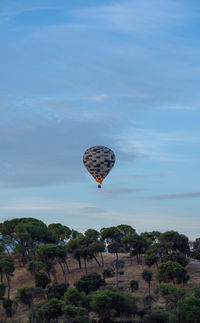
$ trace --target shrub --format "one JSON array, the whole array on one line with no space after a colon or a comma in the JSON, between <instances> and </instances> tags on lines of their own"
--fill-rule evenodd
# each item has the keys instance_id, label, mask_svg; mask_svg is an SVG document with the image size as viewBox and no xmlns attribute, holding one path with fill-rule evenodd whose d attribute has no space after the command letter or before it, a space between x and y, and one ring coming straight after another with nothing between
<instances>
[{"instance_id":1,"label":"shrub","mask_svg":"<svg viewBox=\"0 0 200 323\"><path fill-rule=\"evenodd\" d=\"M104 279L114 277L114 272L112 270L108 269L104 269L103 274L102 274Z\"/></svg>"},{"instance_id":2,"label":"shrub","mask_svg":"<svg viewBox=\"0 0 200 323\"><path fill-rule=\"evenodd\" d=\"M134 280L131 280L130 283L130 287L132 292L133 292L139 289L139 285L138 281Z\"/></svg>"}]
</instances>

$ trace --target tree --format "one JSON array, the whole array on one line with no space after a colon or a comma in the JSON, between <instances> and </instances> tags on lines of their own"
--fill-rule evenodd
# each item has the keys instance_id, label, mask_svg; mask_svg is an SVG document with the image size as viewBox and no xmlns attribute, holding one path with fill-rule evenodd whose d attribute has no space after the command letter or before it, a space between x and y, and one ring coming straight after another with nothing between
<instances>
[{"instance_id":1,"label":"tree","mask_svg":"<svg viewBox=\"0 0 200 323\"><path fill-rule=\"evenodd\" d=\"M191 295L181 300L178 304L178 313L180 320L181 323L199 323L200 321L200 299L194 296L191 296Z\"/></svg>"},{"instance_id":2,"label":"tree","mask_svg":"<svg viewBox=\"0 0 200 323\"><path fill-rule=\"evenodd\" d=\"M118 280L119 274L119 270L123 268L125 263L123 260L120 259L117 259L113 260L110 264L110 268L111 266L112 270L115 274L116 288L118 288L119 282L119 278Z\"/></svg>"},{"instance_id":3,"label":"tree","mask_svg":"<svg viewBox=\"0 0 200 323\"><path fill-rule=\"evenodd\" d=\"M6 287L4 283L0 283L0 299L4 299L3 298L5 295Z\"/></svg>"},{"instance_id":4,"label":"tree","mask_svg":"<svg viewBox=\"0 0 200 323\"><path fill-rule=\"evenodd\" d=\"M137 312L136 300L132 295L106 289L102 289L95 292L91 295L90 305L92 310L93 311L98 314L99 318L100 318L100 322L109 322L112 317L120 317L121 321L123 316L124 315L128 316L132 314L136 314Z\"/></svg>"},{"instance_id":5,"label":"tree","mask_svg":"<svg viewBox=\"0 0 200 323\"><path fill-rule=\"evenodd\" d=\"M64 300L67 305L73 305L79 307L83 307L88 308L89 306L89 299L85 293L84 292L80 292L76 289L74 288L68 288L64 295Z\"/></svg>"},{"instance_id":6,"label":"tree","mask_svg":"<svg viewBox=\"0 0 200 323\"><path fill-rule=\"evenodd\" d=\"M163 248L160 243L155 243L151 245L150 245L147 249L145 253L145 264L149 266L150 267L155 264L157 267L158 265L159 260L162 261L163 257Z\"/></svg>"},{"instance_id":7,"label":"tree","mask_svg":"<svg viewBox=\"0 0 200 323\"><path fill-rule=\"evenodd\" d=\"M168 312L164 309L161 307L153 307L151 313L144 315L144 323L174 323L176 320L176 318L174 314Z\"/></svg>"},{"instance_id":8,"label":"tree","mask_svg":"<svg viewBox=\"0 0 200 323\"><path fill-rule=\"evenodd\" d=\"M183 279L186 277L187 273L186 269L178 263L176 262L170 261L166 261L168 262L164 262L158 266L158 270L156 274L156 277L159 282L163 282L167 283L171 280L172 280L174 284L183 282Z\"/></svg>"},{"instance_id":9,"label":"tree","mask_svg":"<svg viewBox=\"0 0 200 323\"><path fill-rule=\"evenodd\" d=\"M14 311L12 307L13 303L13 301L7 298L3 298L3 307L5 310L7 317L12 317L14 313Z\"/></svg>"},{"instance_id":10,"label":"tree","mask_svg":"<svg viewBox=\"0 0 200 323\"><path fill-rule=\"evenodd\" d=\"M165 262L169 260L172 261L176 262L183 266L184 267L188 265L189 261L185 254L182 254L184 253L173 251L175 252L172 252L166 256L164 260Z\"/></svg>"},{"instance_id":11,"label":"tree","mask_svg":"<svg viewBox=\"0 0 200 323\"><path fill-rule=\"evenodd\" d=\"M136 255L138 264L141 264L142 262L142 256L145 252L148 246L149 245L147 240L143 237L139 235L136 233L131 233L126 235L125 235L122 240L123 244L125 245L127 250L129 250L131 256L132 255Z\"/></svg>"},{"instance_id":12,"label":"tree","mask_svg":"<svg viewBox=\"0 0 200 323\"><path fill-rule=\"evenodd\" d=\"M110 253L114 253L116 254L116 258L118 261L118 254L120 250L121 247L122 249L122 242L123 232L117 227L112 226L114 227L102 228L100 231L101 237L102 239L106 244Z\"/></svg>"},{"instance_id":13,"label":"tree","mask_svg":"<svg viewBox=\"0 0 200 323\"><path fill-rule=\"evenodd\" d=\"M81 261L82 251L81 246L81 242L79 238L80 234L78 234L75 238L69 241L67 245L67 250L72 256L72 257L78 261L79 266L80 270L82 266Z\"/></svg>"},{"instance_id":14,"label":"tree","mask_svg":"<svg viewBox=\"0 0 200 323\"><path fill-rule=\"evenodd\" d=\"M67 246L59 246L61 245L57 246L56 254L56 258L61 268L64 278L65 283L67 282L67 278L66 271L70 272L69 269L67 262Z\"/></svg>"},{"instance_id":15,"label":"tree","mask_svg":"<svg viewBox=\"0 0 200 323\"><path fill-rule=\"evenodd\" d=\"M84 234L85 236L89 241L91 243L98 241L98 240L100 236L100 234L97 230L93 229L90 229L86 230Z\"/></svg>"},{"instance_id":16,"label":"tree","mask_svg":"<svg viewBox=\"0 0 200 323\"><path fill-rule=\"evenodd\" d=\"M5 273L8 285L8 300L10 297L11 281L11 277L15 269L13 259L9 258L4 258L0 259L0 270L4 275Z\"/></svg>"},{"instance_id":17,"label":"tree","mask_svg":"<svg viewBox=\"0 0 200 323\"><path fill-rule=\"evenodd\" d=\"M63 312L62 307L64 306L64 302L62 300L55 298L51 298L47 303L39 304L36 309L35 314L35 322L39 323L43 323L58 322L58 318L63 315Z\"/></svg>"},{"instance_id":18,"label":"tree","mask_svg":"<svg viewBox=\"0 0 200 323\"><path fill-rule=\"evenodd\" d=\"M16 293L15 302L18 304L20 302L23 304L28 305L31 310L31 323L34 323L34 301L36 298L40 298L44 297L44 293L43 289L35 287L29 287L25 286L17 290L17 295Z\"/></svg>"},{"instance_id":19,"label":"tree","mask_svg":"<svg viewBox=\"0 0 200 323\"><path fill-rule=\"evenodd\" d=\"M46 288L46 287L50 282L50 280L46 274L47 273L41 272L35 272L34 276L35 282L35 286L37 287Z\"/></svg>"},{"instance_id":20,"label":"tree","mask_svg":"<svg viewBox=\"0 0 200 323\"><path fill-rule=\"evenodd\" d=\"M63 323L89 323L89 316L88 311L86 308L74 306L75 305L64 305L62 308L64 314L67 319L68 320L64 320Z\"/></svg>"},{"instance_id":21,"label":"tree","mask_svg":"<svg viewBox=\"0 0 200 323\"><path fill-rule=\"evenodd\" d=\"M179 301L183 300L187 295L187 291L182 288L179 288L170 284L165 284L163 283L158 286L156 291L157 291L159 295L161 295L164 300L165 300L166 310L175 310Z\"/></svg>"},{"instance_id":22,"label":"tree","mask_svg":"<svg viewBox=\"0 0 200 323\"><path fill-rule=\"evenodd\" d=\"M27 271L31 273L33 275L37 272L41 271L40 270L45 268L45 266L43 262L39 261L30 261L27 265L26 267Z\"/></svg>"},{"instance_id":23,"label":"tree","mask_svg":"<svg viewBox=\"0 0 200 323\"><path fill-rule=\"evenodd\" d=\"M164 233L159 236L159 240L162 245L164 245L168 252L171 251L180 252L186 255L189 255L190 253L189 242L188 238L184 235L172 230Z\"/></svg>"},{"instance_id":24,"label":"tree","mask_svg":"<svg viewBox=\"0 0 200 323\"><path fill-rule=\"evenodd\" d=\"M35 250L37 260L42 262L45 264L47 273L49 276L50 279L50 275L49 272L50 270L54 278L54 283L57 283L57 277L55 265L56 263L58 252L58 246L57 246L53 244L48 244L46 245L38 246Z\"/></svg>"},{"instance_id":25,"label":"tree","mask_svg":"<svg viewBox=\"0 0 200 323\"><path fill-rule=\"evenodd\" d=\"M93 272L91 273L81 277L81 279L74 284L77 290L81 292L86 292L84 293L88 294L91 292L98 290L98 289L106 284L104 279L102 279L100 275L95 272Z\"/></svg>"},{"instance_id":26,"label":"tree","mask_svg":"<svg viewBox=\"0 0 200 323\"><path fill-rule=\"evenodd\" d=\"M153 244L158 243L160 235L161 235L161 232L159 231L153 231L149 232L145 232L141 233L141 237L145 238L148 241L149 245L149 246Z\"/></svg>"},{"instance_id":27,"label":"tree","mask_svg":"<svg viewBox=\"0 0 200 323\"><path fill-rule=\"evenodd\" d=\"M17 255L22 257L21 258L22 263L24 263L28 261L26 260L30 260L30 250L31 250L36 246L40 245L40 243L56 243L59 241L58 236L54 233L48 230L47 226L41 221L35 219L29 218L27 219L23 219L18 223L17 224L14 229L13 236L14 237L16 242L16 246L14 250Z\"/></svg>"},{"instance_id":28,"label":"tree","mask_svg":"<svg viewBox=\"0 0 200 323\"><path fill-rule=\"evenodd\" d=\"M55 284L48 286L47 291L46 289L46 294L48 299L54 298L61 299L63 297L69 286L69 284L61 283L59 284Z\"/></svg>"},{"instance_id":29,"label":"tree","mask_svg":"<svg viewBox=\"0 0 200 323\"><path fill-rule=\"evenodd\" d=\"M139 285L138 281L134 280L131 280L130 283L130 287L132 292L133 292L139 289Z\"/></svg>"},{"instance_id":30,"label":"tree","mask_svg":"<svg viewBox=\"0 0 200 323\"><path fill-rule=\"evenodd\" d=\"M71 233L72 232L70 228L66 226L59 223L53 223L48 226L48 230L52 232L58 236L59 237L59 241L63 244L64 244L69 240Z\"/></svg>"},{"instance_id":31,"label":"tree","mask_svg":"<svg viewBox=\"0 0 200 323\"><path fill-rule=\"evenodd\" d=\"M142 278L147 282L149 291L149 296L150 294L150 288L153 275L152 272L146 269L142 272Z\"/></svg>"}]
</instances>

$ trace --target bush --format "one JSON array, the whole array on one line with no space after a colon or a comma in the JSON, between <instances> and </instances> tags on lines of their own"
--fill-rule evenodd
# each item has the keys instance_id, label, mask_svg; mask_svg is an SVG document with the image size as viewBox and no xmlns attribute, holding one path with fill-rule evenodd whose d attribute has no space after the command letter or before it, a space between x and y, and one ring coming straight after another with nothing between
<instances>
[{"instance_id":1,"label":"bush","mask_svg":"<svg viewBox=\"0 0 200 323\"><path fill-rule=\"evenodd\" d=\"M132 292L133 292L139 289L139 285L138 281L134 280L131 280L130 283L130 287Z\"/></svg>"},{"instance_id":2,"label":"bush","mask_svg":"<svg viewBox=\"0 0 200 323\"><path fill-rule=\"evenodd\" d=\"M47 291L46 292L48 300L54 298L61 299L61 298L65 293L67 290L69 286L69 284L66 284L63 283L59 284L54 284L48 287Z\"/></svg>"},{"instance_id":3,"label":"bush","mask_svg":"<svg viewBox=\"0 0 200 323\"><path fill-rule=\"evenodd\" d=\"M5 309L9 307L12 307L13 301L7 298L4 298L3 301L3 306Z\"/></svg>"},{"instance_id":4,"label":"bush","mask_svg":"<svg viewBox=\"0 0 200 323\"><path fill-rule=\"evenodd\" d=\"M174 323L176 319L175 315L166 311L164 308L160 307L154 307L151 312L151 313L144 315L144 323Z\"/></svg>"},{"instance_id":5,"label":"bush","mask_svg":"<svg viewBox=\"0 0 200 323\"><path fill-rule=\"evenodd\" d=\"M42 272L35 272L34 276L35 282L35 286L38 287L46 288L46 286L50 283L50 279L48 277L46 273Z\"/></svg>"},{"instance_id":6,"label":"bush","mask_svg":"<svg viewBox=\"0 0 200 323\"><path fill-rule=\"evenodd\" d=\"M88 294L91 292L98 290L101 287L106 285L105 280L101 278L101 277L98 273L94 272L83 276L79 281L75 282L75 284L74 284L77 290L81 292L86 292L84 293Z\"/></svg>"},{"instance_id":7,"label":"bush","mask_svg":"<svg viewBox=\"0 0 200 323\"><path fill-rule=\"evenodd\" d=\"M114 276L114 272L112 270L108 269L104 269L103 274L102 274L104 279L109 278L115 277Z\"/></svg>"}]
</instances>

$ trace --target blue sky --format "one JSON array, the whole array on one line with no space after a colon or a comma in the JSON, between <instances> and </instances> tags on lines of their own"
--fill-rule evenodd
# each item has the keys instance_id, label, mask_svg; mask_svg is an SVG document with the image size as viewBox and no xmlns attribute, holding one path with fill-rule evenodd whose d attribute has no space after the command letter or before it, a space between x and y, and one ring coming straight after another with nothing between
<instances>
[{"instance_id":1,"label":"blue sky","mask_svg":"<svg viewBox=\"0 0 200 323\"><path fill-rule=\"evenodd\" d=\"M200 216L199 212L200 198L200 131L199 127L200 121L200 45L199 41L200 23L200 7L198 1L158 0L80 1L40 0L20 1L1 0L0 5L1 70L0 109L1 114L0 125L0 221L21 216L31 216L39 218L48 223L59 222L81 231L91 227L98 228L126 223L131 225L139 232L154 230L166 230L173 229L186 234L192 239L199 236ZM109 147L116 153L116 165L104 182L102 190L98 190L95 181L86 171L82 162L82 156L85 150L94 145L104 145Z\"/></svg>"}]
</instances>

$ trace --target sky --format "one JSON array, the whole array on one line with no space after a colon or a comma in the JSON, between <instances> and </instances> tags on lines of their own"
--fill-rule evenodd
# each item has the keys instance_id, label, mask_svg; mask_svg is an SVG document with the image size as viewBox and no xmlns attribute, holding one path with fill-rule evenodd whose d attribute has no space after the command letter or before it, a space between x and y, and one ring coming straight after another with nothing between
<instances>
[{"instance_id":1,"label":"sky","mask_svg":"<svg viewBox=\"0 0 200 323\"><path fill-rule=\"evenodd\" d=\"M55 0L0 0L0 7L0 157L0 222L17 217L33 217L43 220L46 224L59 222L82 232L89 228L99 228L128 223L139 232L156 230L165 231L173 229L192 238L200 237L200 174L199 170L200 160L200 37L200 6L198 0L75 0L71 1ZM116 156L115 166L105 180L100 190L83 165L82 157L86 149L95 145L103 145L112 149Z\"/></svg>"}]
</instances>

